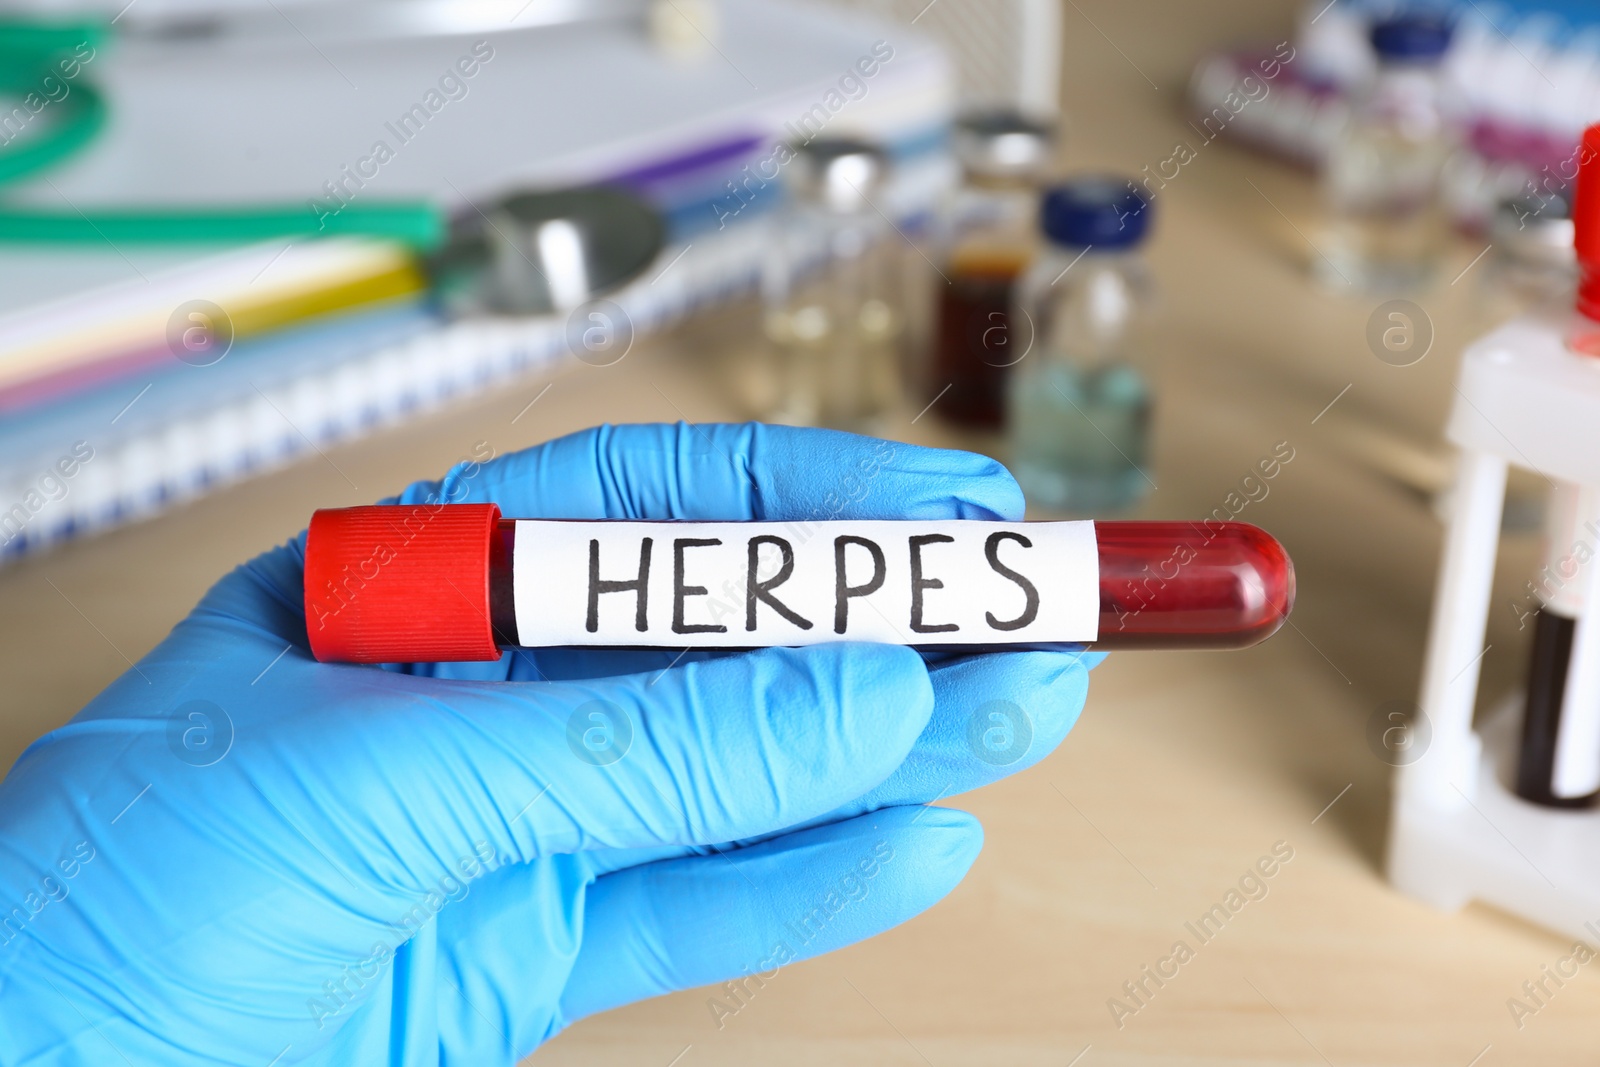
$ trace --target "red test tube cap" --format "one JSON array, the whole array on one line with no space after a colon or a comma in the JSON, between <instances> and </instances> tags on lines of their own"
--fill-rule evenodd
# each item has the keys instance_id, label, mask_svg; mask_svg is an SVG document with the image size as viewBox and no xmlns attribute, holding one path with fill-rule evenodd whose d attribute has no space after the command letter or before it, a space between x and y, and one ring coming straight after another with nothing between
<instances>
[{"instance_id":1,"label":"red test tube cap","mask_svg":"<svg viewBox=\"0 0 1600 1067\"><path fill-rule=\"evenodd\" d=\"M493 636L490 609L490 566L492 542L501 514L494 504L451 505L419 504L410 507L374 506L317 510L311 519L306 546L304 585L306 621L312 651L317 660L366 663L495 660L502 654Z\"/></svg>"},{"instance_id":2,"label":"red test tube cap","mask_svg":"<svg viewBox=\"0 0 1600 1067\"><path fill-rule=\"evenodd\" d=\"M1577 299L1577 310L1586 317L1600 322L1600 123L1585 129L1578 152L1578 171L1573 197L1574 244L1580 272Z\"/></svg>"}]
</instances>

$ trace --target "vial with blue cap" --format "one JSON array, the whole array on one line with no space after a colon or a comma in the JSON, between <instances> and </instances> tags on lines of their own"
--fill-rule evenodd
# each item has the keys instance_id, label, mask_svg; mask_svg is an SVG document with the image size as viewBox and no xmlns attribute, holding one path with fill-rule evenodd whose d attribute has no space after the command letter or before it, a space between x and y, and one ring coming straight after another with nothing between
<instances>
[{"instance_id":1,"label":"vial with blue cap","mask_svg":"<svg viewBox=\"0 0 1600 1067\"><path fill-rule=\"evenodd\" d=\"M1448 227L1440 192L1441 176L1453 149L1447 117L1441 103L1441 69L1452 39L1452 24L1433 14L1410 14L1376 21L1369 35L1378 66L1371 82L1353 97L1349 117L1332 146L1322 177L1329 224L1312 267L1320 279L1334 288L1382 292L1405 291L1429 281L1444 250Z\"/></svg>"},{"instance_id":2,"label":"vial with blue cap","mask_svg":"<svg viewBox=\"0 0 1600 1067\"><path fill-rule=\"evenodd\" d=\"M1047 246L1019 280L1012 327L1028 350L1011 375L1008 407L1011 466L1031 506L1058 513L1105 515L1127 510L1138 504L1154 483L1146 470L1152 401L1148 375L1149 344L1142 336L1141 320L1148 309L1150 286L1141 248L1151 222L1151 206L1131 181L1107 175L1072 179L1045 192L1039 220Z\"/></svg>"}]
</instances>

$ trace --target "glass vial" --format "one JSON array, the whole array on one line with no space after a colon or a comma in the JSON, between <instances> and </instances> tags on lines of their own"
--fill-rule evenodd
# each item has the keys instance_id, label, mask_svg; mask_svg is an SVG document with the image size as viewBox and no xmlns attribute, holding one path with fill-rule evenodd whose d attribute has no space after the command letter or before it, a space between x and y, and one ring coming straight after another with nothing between
<instances>
[{"instance_id":1,"label":"glass vial","mask_svg":"<svg viewBox=\"0 0 1600 1067\"><path fill-rule=\"evenodd\" d=\"M1146 473L1151 402L1145 346L1139 326L1150 288L1139 250L1150 223L1151 207L1130 181L1111 176L1075 179L1050 190L1042 202L1040 224L1047 246L1018 282L1013 342L1027 346L1010 377L1009 400L1012 468L1030 504L1064 513L1112 513L1133 507L1152 485Z\"/></svg>"},{"instance_id":2,"label":"glass vial","mask_svg":"<svg viewBox=\"0 0 1600 1067\"><path fill-rule=\"evenodd\" d=\"M1039 250L1038 205L1042 178L1055 149L1054 128L1012 110L976 113L961 120L954 134L964 179L947 204L937 227L937 256L944 279L937 279L936 325L932 342L932 358L924 379L925 402L938 402L934 410L946 421L973 429L994 430L1003 426L1007 374L1024 349L1013 342L1009 321L1015 282Z\"/></svg>"},{"instance_id":3,"label":"glass vial","mask_svg":"<svg viewBox=\"0 0 1600 1067\"><path fill-rule=\"evenodd\" d=\"M819 138L797 147L785 174L792 201L776 224L763 278L764 327L776 354L777 400L769 421L868 431L898 393L901 316L896 299L899 261L893 230L874 202L889 172L885 154L872 145L852 140Z\"/></svg>"},{"instance_id":4,"label":"glass vial","mask_svg":"<svg viewBox=\"0 0 1600 1067\"><path fill-rule=\"evenodd\" d=\"M1406 290L1427 282L1440 260L1448 230L1440 192L1441 173L1452 148L1440 102L1440 67L1451 40L1450 24L1429 16L1406 16L1381 21L1372 26L1371 41L1379 63L1373 80L1353 99L1350 115L1329 156L1323 173L1324 197L1330 224L1313 267L1323 282L1336 287L1351 285L1370 291Z\"/></svg>"},{"instance_id":5,"label":"glass vial","mask_svg":"<svg viewBox=\"0 0 1600 1067\"><path fill-rule=\"evenodd\" d=\"M1574 246L1575 233L1569 197L1561 192L1547 197L1523 196L1504 198L1498 202L1491 222L1490 239L1493 249L1483 283L1486 297L1497 293L1518 312L1555 303L1571 306L1579 271Z\"/></svg>"}]
</instances>

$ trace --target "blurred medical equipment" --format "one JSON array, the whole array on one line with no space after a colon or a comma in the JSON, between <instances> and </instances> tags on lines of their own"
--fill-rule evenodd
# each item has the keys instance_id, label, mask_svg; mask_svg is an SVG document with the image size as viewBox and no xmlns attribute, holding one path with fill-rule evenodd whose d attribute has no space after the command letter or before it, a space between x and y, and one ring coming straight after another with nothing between
<instances>
[{"instance_id":1,"label":"blurred medical equipment","mask_svg":"<svg viewBox=\"0 0 1600 1067\"><path fill-rule=\"evenodd\" d=\"M477 305L463 303L462 310L499 310L522 315L566 313L640 275L658 256L666 240L662 216L643 198L617 187L592 187L583 189L517 193L503 199L481 215L467 216L468 230L445 251L453 268L461 270L468 294L476 294Z\"/></svg>"},{"instance_id":2,"label":"blurred medical equipment","mask_svg":"<svg viewBox=\"0 0 1600 1067\"><path fill-rule=\"evenodd\" d=\"M762 282L765 330L777 357L778 397L772 421L867 431L895 398L900 380L898 337L904 320L899 298L903 247L892 224L876 204L889 175L887 154L869 143L851 139L819 138L793 146L793 159L786 166L792 201L773 225L773 239Z\"/></svg>"},{"instance_id":3,"label":"blurred medical equipment","mask_svg":"<svg viewBox=\"0 0 1600 1067\"><path fill-rule=\"evenodd\" d=\"M1314 165L1325 159L1348 109L1350 93L1369 79L1377 61L1368 39L1372 20L1411 10L1446 15L1454 22L1453 42L1442 69L1442 95L1449 120L1464 151L1453 160L1443 185L1446 203L1455 222L1473 229L1486 228L1498 200L1509 195L1547 194L1567 187L1576 173L1574 151L1584 125L1600 118L1600 14L1593 5L1559 0L1503 0L1492 5L1466 0L1397 4L1390 0L1307 0L1292 41L1281 42L1282 75L1267 80L1269 92L1253 92L1249 105L1232 110L1226 133ZM1207 56L1197 67L1189 91L1199 121L1210 114L1243 85L1259 90L1260 74L1255 61L1273 49Z\"/></svg>"},{"instance_id":4,"label":"blurred medical equipment","mask_svg":"<svg viewBox=\"0 0 1600 1067\"><path fill-rule=\"evenodd\" d=\"M75 94L69 84L104 44L107 31L98 23L39 23L0 17L0 98L15 98L20 104L0 116L0 184L49 168L80 149L98 134L106 121L106 101L90 82L79 82ZM34 118L53 104L47 120L34 125Z\"/></svg>"},{"instance_id":5,"label":"blurred medical equipment","mask_svg":"<svg viewBox=\"0 0 1600 1067\"><path fill-rule=\"evenodd\" d=\"M346 204L347 210L319 215L299 205L242 205L226 207L77 209L0 208L0 241L44 242L237 244L267 238L358 234L391 238L426 250L436 245L444 223L437 207L427 202L385 203ZM107 45L109 26L94 22L38 22L0 17L0 98L15 98L17 104L0 113L0 186L48 172L87 147L105 128L108 104L87 68Z\"/></svg>"},{"instance_id":6,"label":"blurred medical equipment","mask_svg":"<svg viewBox=\"0 0 1600 1067\"><path fill-rule=\"evenodd\" d=\"M1055 0L884 0L832 0L839 5L864 10L935 35L948 50L954 63L961 105L964 110L1015 110L1041 121L1052 121L1059 115L1062 36L1062 4Z\"/></svg>"},{"instance_id":7,"label":"blurred medical equipment","mask_svg":"<svg viewBox=\"0 0 1600 1067\"><path fill-rule=\"evenodd\" d=\"M1556 195L1503 197L1495 207L1487 233L1483 235L1485 252L1481 267L1469 275L1475 297L1462 323L1468 336L1480 336L1533 309L1549 305L1570 306L1578 276L1569 190ZM1543 529L1548 485L1538 479L1537 520L1531 529Z\"/></svg>"},{"instance_id":8,"label":"blurred medical equipment","mask_svg":"<svg viewBox=\"0 0 1600 1067\"><path fill-rule=\"evenodd\" d=\"M0 560L139 516L545 367L616 363L630 339L755 288L767 245L761 224L782 197L740 198L741 183L796 129L870 138L894 158L894 176L874 200L896 222L929 210L950 181L944 134L955 104L952 74L943 52L924 34L851 13L776 0L717 5L718 47L697 58L659 51L643 0L526 5L405 0L396 4L236 5L220 11L177 2L138 4L116 23L119 31L66 85L71 99L93 81L110 105L100 136L47 172L5 188L9 212L57 216L115 212L228 214L253 205L305 203L305 217L334 229L374 206L419 202L450 223L451 239L429 264L429 288L405 246L359 238L277 239L234 249L125 241L0 243L0 390L18 403L0 424ZM607 294L616 348L596 356L588 305L549 314L520 314L477 295L492 238L515 273L512 228L503 240L482 218L510 192L601 186L637 194L661 220L617 237L547 228L541 251L587 275L616 252L628 261L665 232L666 245L635 280ZM80 443L94 455L58 488L40 493L39 481ZM570 284L550 304L569 303Z\"/></svg>"},{"instance_id":9,"label":"blurred medical equipment","mask_svg":"<svg viewBox=\"0 0 1600 1067\"><path fill-rule=\"evenodd\" d=\"M1600 539L1600 365L1600 159L1600 125L1587 130L1573 213L1577 256L1582 274L1575 310L1548 307L1522 316L1471 345L1463 355L1447 436L1461 449L1435 598L1418 712L1410 722L1396 723L1397 782L1389 846L1388 873L1398 887L1442 908L1455 908L1477 898L1574 937L1588 936L1586 925L1600 912L1600 812L1551 811L1552 807L1585 806L1600 788L1600 616L1600 567L1591 562ZM1546 566L1508 606L1523 624L1538 616L1527 700L1505 699L1475 731L1473 719L1508 470L1512 464L1536 471L1555 486Z\"/></svg>"},{"instance_id":10,"label":"blurred medical equipment","mask_svg":"<svg viewBox=\"0 0 1600 1067\"><path fill-rule=\"evenodd\" d=\"M1485 291L1501 293L1526 307L1554 300L1569 299L1578 274L1569 193L1544 197L1515 196L1503 198L1496 206L1489 235L1494 250L1489 270L1484 272L1482 286Z\"/></svg>"},{"instance_id":11,"label":"blurred medical equipment","mask_svg":"<svg viewBox=\"0 0 1600 1067\"><path fill-rule=\"evenodd\" d=\"M930 361L921 376L926 399L943 419L960 425L992 430L1002 426L1007 375L1021 354L1009 322L1015 280L1039 251L1038 215L1041 186L1055 150L1054 128L1015 110L972 112L958 122L954 140L965 178L949 199L934 229L935 257L941 265L942 284L937 284Z\"/></svg>"},{"instance_id":12,"label":"blurred medical equipment","mask_svg":"<svg viewBox=\"0 0 1600 1067\"><path fill-rule=\"evenodd\" d=\"M1404 16L1377 21L1370 34L1379 67L1353 99L1348 119L1333 142L1322 173L1324 198L1329 216L1326 235L1310 263L1321 281L1333 288L1352 286L1378 292L1408 290L1424 283L1436 269L1448 232L1440 197L1440 180L1451 145L1439 97L1439 69L1450 42L1450 27L1435 17Z\"/></svg>"},{"instance_id":13,"label":"blurred medical equipment","mask_svg":"<svg viewBox=\"0 0 1600 1067\"><path fill-rule=\"evenodd\" d=\"M392 240L424 252L435 247L444 234L445 220L438 206L423 201L355 204L323 220L303 206L243 206L232 209L101 209L87 213L25 209L0 210L0 241L33 244L48 243L100 245L111 244L233 245L276 238L307 240L330 236L365 236Z\"/></svg>"}]
</instances>

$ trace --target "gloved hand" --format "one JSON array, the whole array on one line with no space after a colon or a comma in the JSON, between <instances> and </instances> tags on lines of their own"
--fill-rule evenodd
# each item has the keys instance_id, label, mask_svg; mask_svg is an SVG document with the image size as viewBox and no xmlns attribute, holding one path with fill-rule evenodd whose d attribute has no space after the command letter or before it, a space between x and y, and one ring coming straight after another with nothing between
<instances>
[{"instance_id":1,"label":"gloved hand","mask_svg":"<svg viewBox=\"0 0 1600 1067\"><path fill-rule=\"evenodd\" d=\"M0 785L0 1064L508 1064L578 1018L646 996L747 975L751 991L782 966L881 932L928 908L959 882L980 849L981 829L968 814L922 804L979 786L1037 761L1060 741L1078 716L1093 656L1006 652L926 663L911 649L859 644L719 655L616 651L517 651L494 663L369 668L312 661L302 611L303 536L228 574L162 643L65 726L34 742ZM496 501L508 516L653 519L1020 518L1022 499L1014 482L994 461L823 431L682 425L599 428L409 487L399 500Z\"/></svg>"}]
</instances>

